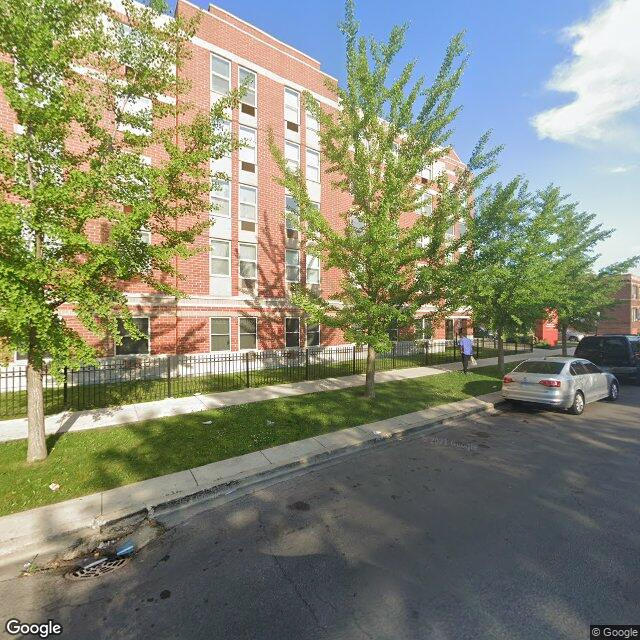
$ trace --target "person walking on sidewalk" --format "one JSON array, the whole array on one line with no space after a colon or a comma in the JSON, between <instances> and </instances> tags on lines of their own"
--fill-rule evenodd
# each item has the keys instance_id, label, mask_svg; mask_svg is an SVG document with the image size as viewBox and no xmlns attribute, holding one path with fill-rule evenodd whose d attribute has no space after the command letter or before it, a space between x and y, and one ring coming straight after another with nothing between
<instances>
[{"instance_id":1,"label":"person walking on sidewalk","mask_svg":"<svg viewBox=\"0 0 640 640\"><path fill-rule=\"evenodd\" d=\"M470 338L469 338L460 331L459 348L461 353L463 368L463 372L465 375L467 374L469 362L473 355L473 343Z\"/></svg>"}]
</instances>

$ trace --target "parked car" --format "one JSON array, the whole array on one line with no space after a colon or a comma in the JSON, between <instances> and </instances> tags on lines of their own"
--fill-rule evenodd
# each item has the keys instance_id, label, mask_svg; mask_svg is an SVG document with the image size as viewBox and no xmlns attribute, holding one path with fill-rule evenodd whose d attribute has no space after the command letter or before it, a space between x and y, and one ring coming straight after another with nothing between
<instances>
[{"instance_id":1,"label":"parked car","mask_svg":"<svg viewBox=\"0 0 640 640\"><path fill-rule=\"evenodd\" d=\"M602 336L589 336L582 339L576 347L574 356L587 359L593 362L604 370L610 372L623 379L631 379L640 384L640 335L604 335Z\"/></svg>"},{"instance_id":2,"label":"parked car","mask_svg":"<svg viewBox=\"0 0 640 640\"><path fill-rule=\"evenodd\" d=\"M619 393L619 383L614 375L603 371L593 363L582 358L554 356L540 359L530 359L523 362L503 378L502 395L506 400L531 403L567 409L572 413L578 415L582 413L586 404L605 398L613 401L617 400Z\"/></svg>"},{"instance_id":3,"label":"parked car","mask_svg":"<svg viewBox=\"0 0 640 640\"><path fill-rule=\"evenodd\" d=\"M567 341L572 342L580 342L585 336L585 334L569 327L567 330Z\"/></svg>"}]
</instances>

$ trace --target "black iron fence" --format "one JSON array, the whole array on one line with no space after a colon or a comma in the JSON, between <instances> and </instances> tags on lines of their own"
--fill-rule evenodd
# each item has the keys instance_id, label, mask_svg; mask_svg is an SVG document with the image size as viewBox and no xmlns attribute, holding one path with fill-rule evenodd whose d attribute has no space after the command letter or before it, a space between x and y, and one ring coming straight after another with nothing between
<instances>
[{"instance_id":1,"label":"black iron fence","mask_svg":"<svg viewBox=\"0 0 640 640\"><path fill-rule=\"evenodd\" d=\"M50 414L62 411L100 408L202 393L213 393L253 387L359 374L365 371L367 355L366 347L336 347L202 354L197 355L134 357L106 360L98 365L58 371L45 367L44 384L45 413ZM376 354L376 371L449 363L461 359L456 341L395 342L390 352ZM26 366L13 366L0 371L0 419L26 416ZM497 356L497 345L493 339L474 339L474 354L477 358ZM511 342L504 344L507 354L529 353L533 350L532 342Z\"/></svg>"}]
</instances>

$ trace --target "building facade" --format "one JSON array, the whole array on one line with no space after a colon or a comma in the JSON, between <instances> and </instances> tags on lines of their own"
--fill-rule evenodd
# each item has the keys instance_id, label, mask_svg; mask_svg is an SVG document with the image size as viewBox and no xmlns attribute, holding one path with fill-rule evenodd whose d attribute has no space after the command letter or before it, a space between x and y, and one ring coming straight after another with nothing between
<instances>
[{"instance_id":1,"label":"building facade","mask_svg":"<svg viewBox=\"0 0 640 640\"><path fill-rule=\"evenodd\" d=\"M289 298L290 286L303 281L329 299L338 291L340 271L326 268L315 259L304 254L296 231L287 221L286 211L296 206L274 179L280 173L269 149L268 139L271 134L291 166L302 168L311 198L337 229L341 223L339 213L349 208L349 197L333 189L319 150L319 123L301 107L302 92L309 91L329 113L338 109L337 97L325 82L335 80L322 71L321 63L214 5L204 10L183 0L177 0L176 13L188 17L199 14L199 28L191 44L191 55L180 72L189 79L191 87L187 98L207 113L212 103L228 91L243 84L248 88L239 107L229 113L229 128L245 145L227 157L211 163L212 172L224 171L231 179L215 188L210 197L217 208L212 212L194 212L194 219L211 218L210 229L195 242L202 251L188 259L178 261L178 269L183 278L176 283L186 296L178 300L155 292L138 283L126 284L126 296L136 322L148 340L125 339L122 345L102 344L103 356L142 354L182 354L293 347L343 345L342 332L306 322ZM430 327L429 309L422 309L415 323L419 335L431 334L436 338L452 338L460 329L471 325L466 314L448 318L440 326ZM422 178L429 179L446 170L453 177L463 164L454 152L424 170ZM71 308L63 311L71 325L80 327ZM162 162L162 157L149 151L148 163ZM450 233L456 235L460 230L452 227Z\"/></svg>"},{"instance_id":2,"label":"building facade","mask_svg":"<svg viewBox=\"0 0 640 640\"><path fill-rule=\"evenodd\" d=\"M629 273L622 276L622 283L616 295L617 302L615 306L605 312L599 320L598 329L598 333L635 334L640 334L640 276L634 275Z\"/></svg>"}]
</instances>

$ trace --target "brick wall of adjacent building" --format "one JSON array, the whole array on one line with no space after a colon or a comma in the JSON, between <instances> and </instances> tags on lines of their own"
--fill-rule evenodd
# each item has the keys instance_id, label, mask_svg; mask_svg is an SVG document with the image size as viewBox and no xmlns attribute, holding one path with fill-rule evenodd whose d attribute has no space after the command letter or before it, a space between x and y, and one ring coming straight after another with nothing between
<instances>
[{"instance_id":1,"label":"brick wall of adjacent building","mask_svg":"<svg viewBox=\"0 0 640 640\"><path fill-rule=\"evenodd\" d=\"M622 283L616 295L617 303L613 308L605 312L600 319L598 330L599 333L607 333L640 334L640 277L632 274L624 274Z\"/></svg>"},{"instance_id":2,"label":"brick wall of adjacent building","mask_svg":"<svg viewBox=\"0 0 640 640\"><path fill-rule=\"evenodd\" d=\"M229 114L233 133L242 137L241 126L250 127L257 132L256 173L241 172L240 151L234 151L230 158L215 163L213 170L224 169L231 177L231 201L229 218L214 216L210 229L197 238L195 244L203 250L190 258L176 261L181 276L177 284L186 297L178 300L157 294L141 283L129 282L125 288L133 315L149 318L151 354L210 352L210 318L229 318L231 351L239 349L239 322L242 317L257 318L259 350L285 347L285 317L300 317L300 311L291 304L285 279L285 250L295 246L295 241L287 240L285 222L285 189L274 181L279 172L268 146L269 134L283 150L286 139L299 145L301 166L305 172L306 150L319 148L307 128L307 117L301 104L298 136L285 125L285 90L310 91L326 111L333 112L339 107L330 85L336 81L323 72L319 62L217 7L205 11L183 0L177 0L176 12L185 17L199 16L198 31L191 44L191 54L180 73L190 81L190 91L184 98L206 113L217 96L212 90L212 59L229 65L231 88L239 87L240 67L256 74L257 102L254 117L239 107ZM319 183L310 184L312 199L317 200L323 213L337 229L343 223L339 215L349 207L349 196L333 188L321 158ZM249 293L243 292L239 275L239 243L257 245L257 288ZM254 234L241 229L239 217L239 185L257 188L257 228ZM212 277L209 247L212 240L227 243L230 249L230 275L227 279ZM320 289L323 296L330 299L339 289L340 271L321 269ZM446 171L453 178L462 163L453 151L433 168L435 172ZM341 331L320 327L321 345L336 345L345 342ZM469 324L463 315L448 320L448 335ZM13 127L13 119L5 104L0 109L0 122L7 131ZM161 148L152 148L147 152L152 164L164 161ZM208 211L196 212L183 225L210 218ZM93 337L106 355L113 355L113 345ZM304 253L300 249L300 278L304 281L306 274ZM434 337L445 338L445 322L435 326ZM65 315L75 328L79 325L71 309L64 309ZM300 346L305 345L305 324L300 322ZM429 315L429 309L424 309L418 316ZM98 224L93 233L101 234ZM405 216L405 222L410 223L411 216Z\"/></svg>"}]
</instances>

